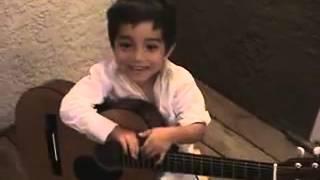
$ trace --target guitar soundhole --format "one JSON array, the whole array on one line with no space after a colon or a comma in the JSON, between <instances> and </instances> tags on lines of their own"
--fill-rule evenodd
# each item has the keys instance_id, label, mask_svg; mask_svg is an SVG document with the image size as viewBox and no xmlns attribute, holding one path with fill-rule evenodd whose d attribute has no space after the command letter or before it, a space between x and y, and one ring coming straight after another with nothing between
<instances>
[{"instance_id":1,"label":"guitar soundhole","mask_svg":"<svg viewBox=\"0 0 320 180\"><path fill-rule=\"evenodd\" d=\"M108 171L99 166L93 158L89 156L79 156L74 162L74 173L78 179L79 180L106 180L106 176L108 180L117 180L121 177L122 173L122 171Z\"/></svg>"}]
</instances>

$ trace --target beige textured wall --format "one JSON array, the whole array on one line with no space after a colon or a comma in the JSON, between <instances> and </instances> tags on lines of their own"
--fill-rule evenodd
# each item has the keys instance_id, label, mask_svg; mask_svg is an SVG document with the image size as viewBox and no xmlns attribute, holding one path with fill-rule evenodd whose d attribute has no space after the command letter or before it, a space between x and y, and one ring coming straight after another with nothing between
<instances>
[{"instance_id":1,"label":"beige textured wall","mask_svg":"<svg viewBox=\"0 0 320 180\"><path fill-rule=\"evenodd\" d=\"M112 58L112 53L107 40L105 16L105 11L109 6L112 0L96 0L92 1L82 0L0 0L0 89L1 93L0 100L0 129L5 127L14 122L14 111L15 105L20 95L27 89L40 84L48 80L56 78L62 78L75 81L82 77L87 71L90 65L103 58Z\"/></svg>"}]
</instances>

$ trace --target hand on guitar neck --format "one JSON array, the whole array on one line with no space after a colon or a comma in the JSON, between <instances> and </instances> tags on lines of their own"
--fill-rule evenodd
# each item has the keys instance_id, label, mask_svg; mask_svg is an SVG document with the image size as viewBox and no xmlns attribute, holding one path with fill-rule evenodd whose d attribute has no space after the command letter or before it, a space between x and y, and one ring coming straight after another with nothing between
<instances>
[{"instance_id":1,"label":"hand on guitar neck","mask_svg":"<svg viewBox=\"0 0 320 180\"><path fill-rule=\"evenodd\" d=\"M165 155L173 144L189 144L194 143L200 141L204 134L206 126L202 123L194 123L189 125L183 126L158 127L146 130L142 133L139 133L142 137L147 139L141 149L143 153L148 157L154 158L158 154L160 158L156 163L157 165L161 163Z\"/></svg>"},{"instance_id":2,"label":"hand on guitar neck","mask_svg":"<svg viewBox=\"0 0 320 180\"><path fill-rule=\"evenodd\" d=\"M139 133L139 136L146 139L141 149L142 152L146 157L153 158L157 155L159 157L156 163L156 164L160 164L162 162L165 155L170 148L173 143L174 143L174 139L175 138L171 137L172 133L172 128L166 127L157 127L159 128L155 128L147 130L141 133Z\"/></svg>"},{"instance_id":3,"label":"hand on guitar neck","mask_svg":"<svg viewBox=\"0 0 320 180\"><path fill-rule=\"evenodd\" d=\"M129 154L132 158L137 159L140 152L144 156L149 158L153 158L158 157L157 164L160 164L164 157L166 153L169 149L173 143L173 139L175 139L170 136L173 128L165 127L160 127L151 129L141 132L137 135L134 131L118 126L116 126L109 136L108 139L117 141L121 146L124 152L127 156ZM142 146L138 141L143 142Z\"/></svg>"},{"instance_id":4,"label":"hand on guitar neck","mask_svg":"<svg viewBox=\"0 0 320 180\"><path fill-rule=\"evenodd\" d=\"M121 126L116 126L110 134L108 138L108 139L118 141L121 146L123 150L123 151L126 155L129 154L132 158L136 159L138 158L139 148L139 141L137 137L135 132L131 130L125 128L119 127Z\"/></svg>"}]
</instances>

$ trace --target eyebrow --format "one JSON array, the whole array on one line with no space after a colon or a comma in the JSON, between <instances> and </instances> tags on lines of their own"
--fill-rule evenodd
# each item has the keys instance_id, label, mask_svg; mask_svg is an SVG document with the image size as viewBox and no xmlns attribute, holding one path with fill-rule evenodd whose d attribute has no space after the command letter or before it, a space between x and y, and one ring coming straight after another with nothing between
<instances>
[{"instance_id":1,"label":"eyebrow","mask_svg":"<svg viewBox=\"0 0 320 180\"><path fill-rule=\"evenodd\" d=\"M133 39L129 36L125 35L121 35L117 38L120 40L130 40ZM155 41L160 43L161 41L162 43L162 39L160 38L146 38L146 41Z\"/></svg>"},{"instance_id":2,"label":"eyebrow","mask_svg":"<svg viewBox=\"0 0 320 180\"><path fill-rule=\"evenodd\" d=\"M161 43L162 41L162 39L158 38L147 38L146 41L155 41Z\"/></svg>"}]
</instances>

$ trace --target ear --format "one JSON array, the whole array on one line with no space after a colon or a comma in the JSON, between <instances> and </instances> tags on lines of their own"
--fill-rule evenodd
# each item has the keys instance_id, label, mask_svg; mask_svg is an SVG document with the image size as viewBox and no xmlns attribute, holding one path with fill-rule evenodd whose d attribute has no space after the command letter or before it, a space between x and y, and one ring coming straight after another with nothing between
<instances>
[{"instance_id":1,"label":"ear","mask_svg":"<svg viewBox=\"0 0 320 180\"><path fill-rule=\"evenodd\" d=\"M165 54L165 59L168 59L170 55L171 55L174 50L176 46L176 43L174 43L169 49L166 55Z\"/></svg>"}]
</instances>

